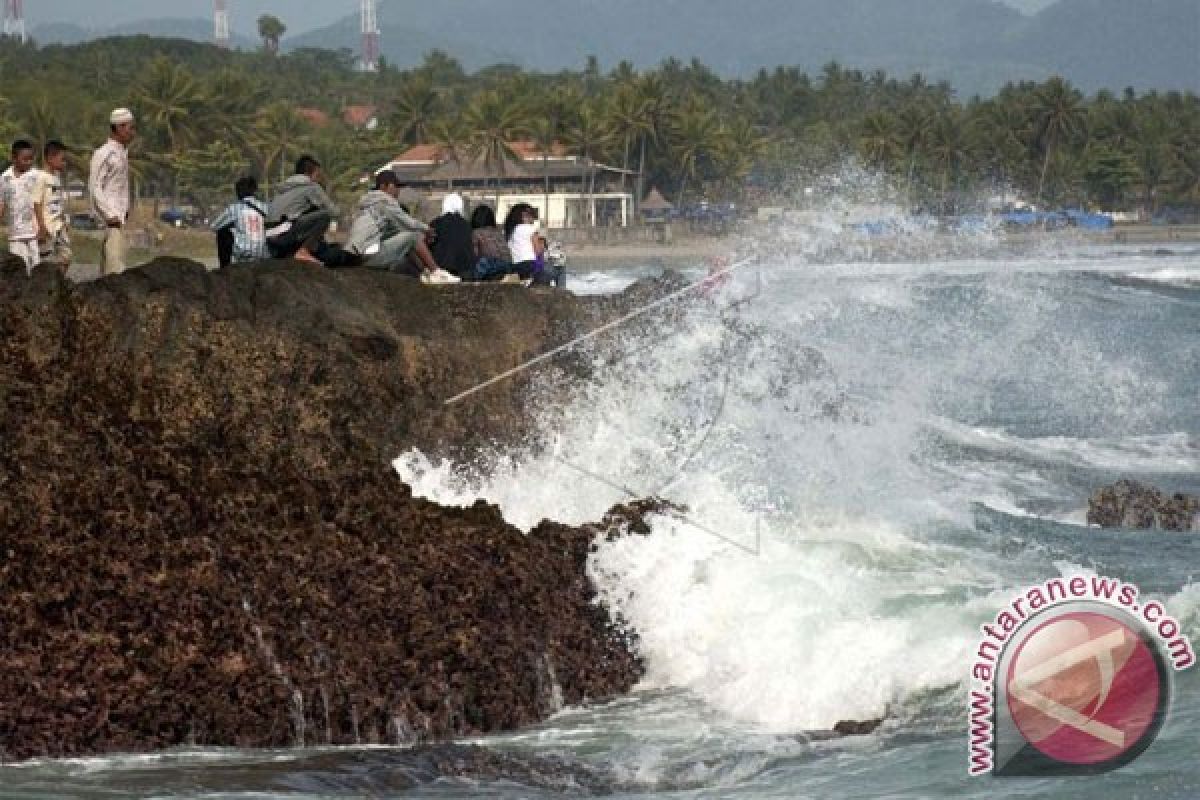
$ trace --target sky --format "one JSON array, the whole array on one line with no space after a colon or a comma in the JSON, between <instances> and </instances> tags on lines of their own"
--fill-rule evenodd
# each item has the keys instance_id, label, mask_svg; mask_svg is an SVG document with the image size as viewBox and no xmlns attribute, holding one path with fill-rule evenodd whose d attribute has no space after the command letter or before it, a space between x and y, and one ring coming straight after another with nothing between
<instances>
[{"instance_id":1,"label":"sky","mask_svg":"<svg viewBox=\"0 0 1200 800\"><path fill-rule=\"evenodd\" d=\"M35 0L24 3L27 27L51 22L70 22L89 29L100 29L135 21L157 18L210 18L212 6L211 0ZM262 13L273 13L285 21L291 33L299 33L322 27L359 11L359 0L325 0L319 3L312 0L227 0L234 32L255 36L255 22ZM1035 11L1050 4L1055 0L1002 0L1026 12ZM388 4L399 0L380 0L381 4Z\"/></svg>"}]
</instances>

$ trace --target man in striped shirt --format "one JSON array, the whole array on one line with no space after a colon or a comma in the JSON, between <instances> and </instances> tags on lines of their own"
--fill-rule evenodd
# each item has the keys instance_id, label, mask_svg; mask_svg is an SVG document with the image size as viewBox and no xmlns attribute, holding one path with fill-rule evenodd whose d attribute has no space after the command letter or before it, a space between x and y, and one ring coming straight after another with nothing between
<instances>
[{"instance_id":1,"label":"man in striped shirt","mask_svg":"<svg viewBox=\"0 0 1200 800\"><path fill-rule=\"evenodd\" d=\"M217 234L219 263L223 267L233 263L252 261L270 258L266 240L265 221L268 211L266 204L257 198L258 185L255 177L247 176L238 180L235 186L237 201L226 208L210 225ZM227 254L221 244L222 233L231 237Z\"/></svg>"},{"instance_id":2,"label":"man in striped shirt","mask_svg":"<svg viewBox=\"0 0 1200 800\"><path fill-rule=\"evenodd\" d=\"M136 135L133 113L121 107L110 114L110 136L107 142L92 154L89 177L89 190L94 215L106 227L101 263L101 275L116 274L125 271L128 245L125 232L130 208L130 191L128 147Z\"/></svg>"}]
</instances>

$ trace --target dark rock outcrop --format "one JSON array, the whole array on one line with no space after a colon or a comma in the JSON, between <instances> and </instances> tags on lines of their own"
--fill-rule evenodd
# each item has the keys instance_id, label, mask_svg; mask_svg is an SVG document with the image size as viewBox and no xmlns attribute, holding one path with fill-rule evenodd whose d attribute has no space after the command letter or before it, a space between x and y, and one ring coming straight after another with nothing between
<instances>
[{"instance_id":1,"label":"dark rock outcrop","mask_svg":"<svg viewBox=\"0 0 1200 800\"><path fill-rule=\"evenodd\" d=\"M860 721L848 720L839 722L834 726L833 731L838 734L844 736L862 736L872 734L882 725L884 720L880 718Z\"/></svg>"},{"instance_id":2,"label":"dark rock outcrop","mask_svg":"<svg viewBox=\"0 0 1200 800\"><path fill-rule=\"evenodd\" d=\"M1200 498L1178 493L1169 495L1155 488L1129 480L1121 480L1115 484L1096 490L1090 498L1087 519L1088 524L1106 528L1157 529L1172 531L1200 531Z\"/></svg>"},{"instance_id":3,"label":"dark rock outcrop","mask_svg":"<svg viewBox=\"0 0 1200 800\"><path fill-rule=\"evenodd\" d=\"M595 536L636 522L651 505L617 509L597 526L575 528L545 522L527 536L507 525L491 505L452 510L415 498L388 466L388 459L411 445L433 452L472 452L494 440L516 440L528 433L533 374L526 373L448 407L445 399L564 340L591 312L570 295L505 286L435 287L366 271L330 272L293 263L251 264L213 274L190 262L159 260L140 270L74 287L47 269L21 279L10 261L0 277L0 708L0 757L60 756L154 749L179 744L248 746L415 741L515 728L542 718L561 704L603 698L627 690L642 673L628 637L595 602L584 564ZM572 378L569 358L537 373L538 386Z\"/></svg>"}]
</instances>

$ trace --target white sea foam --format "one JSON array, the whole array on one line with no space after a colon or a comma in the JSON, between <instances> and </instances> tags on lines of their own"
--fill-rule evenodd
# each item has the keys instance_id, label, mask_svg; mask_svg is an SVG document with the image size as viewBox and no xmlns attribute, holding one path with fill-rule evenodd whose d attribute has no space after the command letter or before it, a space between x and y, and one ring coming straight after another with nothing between
<instances>
[{"instance_id":1,"label":"white sea foam","mask_svg":"<svg viewBox=\"0 0 1200 800\"><path fill-rule=\"evenodd\" d=\"M685 686L728 714L778 732L828 728L839 720L875 718L912 691L959 681L969 645L971 627L958 606L927 589L939 572L933 555L884 523L859 520L828 527L765 532L759 556L730 548L673 519L656 524L654 536L625 538L602 546L592 562L592 575L606 604L632 621L641 633L649 686Z\"/></svg>"},{"instance_id":2,"label":"white sea foam","mask_svg":"<svg viewBox=\"0 0 1200 800\"><path fill-rule=\"evenodd\" d=\"M734 718L771 732L828 727L841 719L875 717L912 694L961 681L978 628L1019 587L1073 566L1035 543L958 542L937 532L972 529L974 503L1038 515L1075 519L1081 503L1055 477L1064 465L1180 472L1198 467L1195 440L1186 434L1122 435L1121 428L1157 419L1169 386L1113 341L1080 334L1076 300L1059 295L1061 273L1095 271L1094 258L1064 264L1030 261L1010 270L968 259L947 263L811 265L767 260L737 276L729 295L756 298L734 313L701 303L674 329L613 337L629 351L623 361L596 355L597 382L579 387L569 413L536 448L483 466L431 463L419 452L404 453L394 464L416 492L447 503L497 502L508 520L526 530L545 517L575 523L594 520L615 502L657 493L687 507L687 514L654 517L650 534L601 543L589 566L602 601L639 631L649 687L682 687ZM994 426L953 422L986 414L999 397L1042 419L1118 432L1107 438L1024 437ZM985 452L984 459L948 457L932 439L941 438ZM834 225L826 243L808 243L829 251L841 234Z\"/></svg>"},{"instance_id":3,"label":"white sea foam","mask_svg":"<svg viewBox=\"0 0 1200 800\"><path fill-rule=\"evenodd\" d=\"M1200 583L1192 582L1183 587L1180 591L1168 598L1166 605L1170 613L1176 618L1184 632L1191 640L1192 647L1200 650Z\"/></svg>"},{"instance_id":4,"label":"white sea foam","mask_svg":"<svg viewBox=\"0 0 1200 800\"><path fill-rule=\"evenodd\" d=\"M1173 266L1168 268L1130 272L1129 276L1138 280L1183 288L1200 288L1200 266Z\"/></svg>"},{"instance_id":5,"label":"white sea foam","mask_svg":"<svg viewBox=\"0 0 1200 800\"><path fill-rule=\"evenodd\" d=\"M1200 473L1200 441L1195 434L1184 432L1116 438L1081 438L1058 436L1025 438L1000 429L963 426L944 420L937 423L937 429L964 444L1002 454L1017 454L1036 461L1127 472L1164 473Z\"/></svg>"}]
</instances>

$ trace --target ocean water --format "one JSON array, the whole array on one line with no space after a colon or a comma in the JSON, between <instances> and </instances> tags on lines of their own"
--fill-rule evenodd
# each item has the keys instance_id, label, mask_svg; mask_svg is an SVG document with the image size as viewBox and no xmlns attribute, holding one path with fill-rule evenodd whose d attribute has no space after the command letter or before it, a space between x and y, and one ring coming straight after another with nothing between
<instances>
[{"instance_id":1,"label":"ocean water","mask_svg":"<svg viewBox=\"0 0 1200 800\"><path fill-rule=\"evenodd\" d=\"M1194 642L1200 642L1200 535L1098 531L1083 524L1092 489L1125 476L1200 494L1200 251L1158 252L1087 246L1022 256L964 256L958 248L905 262L878 263L861 259L763 256L668 319L641 320L594 349L598 377L567 406L545 409L547 437L537 449L480 465L434 463L420 452L399 453L395 466L417 492L449 504L487 497L523 529L545 518L584 523L629 496L659 494L687 509L654 518L651 533L600 545L589 566L604 603L639 632L648 675L633 694L605 706L565 709L535 729L473 741L508 765L485 774L449 775L393 749L255 752L184 749L158 755L34 763L0 768L0 797L562 797L913 798L946 797L1180 798L1200 796L1200 668L1176 675L1174 704L1158 740L1138 761L1104 776L1066 779L969 778L967 772L965 687L979 631L1019 589L1059 575L1099 573L1131 581L1164 604ZM572 275L579 292L616 292L652 267ZM832 738L819 734L841 720L881 717L885 725L866 737Z\"/></svg>"}]
</instances>

